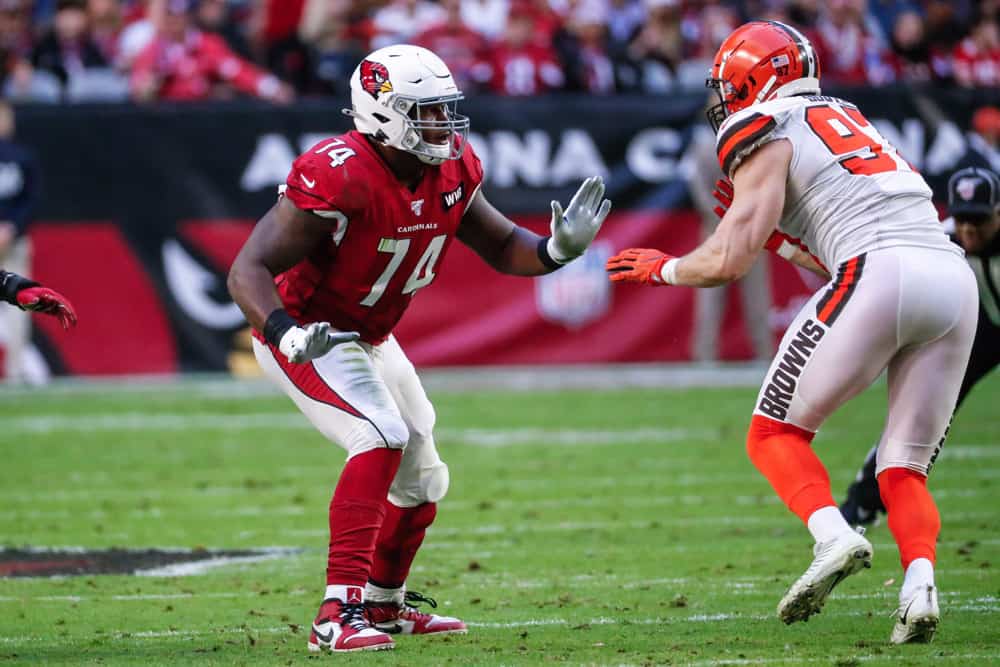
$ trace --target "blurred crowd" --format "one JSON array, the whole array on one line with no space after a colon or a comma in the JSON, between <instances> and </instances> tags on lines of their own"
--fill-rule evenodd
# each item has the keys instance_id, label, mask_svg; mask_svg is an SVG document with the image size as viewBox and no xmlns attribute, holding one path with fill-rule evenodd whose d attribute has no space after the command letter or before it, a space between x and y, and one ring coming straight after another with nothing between
<instances>
[{"instance_id":1,"label":"blurred crowd","mask_svg":"<svg viewBox=\"0 0 1000 667\"><path fill-rule=\"evenodd\" d=\"M446 0L0 0L0 54L3 64L2 94L7 99L42 102L136 100L186 101L250 96L285 104L297 97L344 93L355 64L372 49L398 42L416 43L436 51L449 64L465 93L486 91L519 97L563 90L602 94L637 92L661 93L701 86L719 42L737 25L751 18L774 19L796 25L812 39L820 55L824 81L850 85L881 85L896 82L950 82L969 87L1000 87L1000 0Z\"/></svg>"}]
</instances>

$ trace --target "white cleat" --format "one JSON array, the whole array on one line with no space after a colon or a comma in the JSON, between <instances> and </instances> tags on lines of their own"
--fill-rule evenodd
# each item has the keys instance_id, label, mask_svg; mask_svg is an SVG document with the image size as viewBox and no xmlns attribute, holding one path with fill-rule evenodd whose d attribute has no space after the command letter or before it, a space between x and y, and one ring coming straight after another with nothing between
<instances>
[{"instance_id":1,"label":"white cleat","mask_svg":"<svg viewBox=\"0 0 1000 667\"><path fill-rule=\"evenodd\" d=\"M891 635L892 644L917 643L929 643L933 638L936 632L940 617L936 587L929 585L922 585L908 599L901 601L897 614L897 619Z\"/></svg>"},{"instance_id":2,"label":"white cleat","mask_svg":"<svg viewBox=\"0 0 1000 667\"><path fill-rule=\"evenodd\" d=\"M864 568L870 568L873 551L872 544L860 533L846 532L836 538L814 546L814 560L804 574L794 583L778 605L777 612L780 619L787 624L799 621L807 621L811 615L820 612L826 599L834 587L844 579Z\"/></svg>"}]
</instances>

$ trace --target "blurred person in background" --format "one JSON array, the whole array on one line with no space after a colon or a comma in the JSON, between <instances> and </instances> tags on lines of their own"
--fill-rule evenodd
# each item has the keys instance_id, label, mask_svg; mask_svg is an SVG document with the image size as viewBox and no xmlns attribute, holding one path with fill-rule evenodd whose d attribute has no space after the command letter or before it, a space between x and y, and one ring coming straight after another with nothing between
<instances>
[{"instance_id":1,"label":"blurred person in background","mask_svg":"<svg viewBox=\"0 0 1000 667\"><path fill-rule=\"evenodd\" d=\"M916 10L907 9L896 14L892 27L891 51L887 58L895 80L913 83L924 83L945 78L950 74L950 64L945 54L937 52L929 42L925 30L925 22L923 16Z\"/></svg>"},{"instance_id":2,"label":"blurred person in background","mask_svg":"<svg viewBox=\"0 0 1000 667\"><path fill-rule=\"evenodd\" d=\"M194 23L202 31L216 34L222 37L231 51L243 58L248 59L252 57L250 46L244 32L245 27L236 12L231 9L226 0L195 0L196 4L194 15Z\"/></svg>"},{"instance_id":3,"label":"blurred person in background","mask_svg":"<svg viewBox=\"0 0 1000 667\"><path fill-rule=\"evenodd\" d=\"M603 0L582 0L573 8L566 22L567 37L566 50L571 54L563 57L571 87L591 94L604 95L615 93L616 88L616 71L607 47L607 15Z\"/></svg>"},{"instance_id":4,"label":"blurred person in background","mask_svg":"<svg viewBox=\"0 0 1000 667\"><path fill-rule=\"evenodd\" d=\"M711 60L720 44L740 23L740 18L735 9L718 0L709 0L697 6L689 7L682 21L682 31L685 36L685 59L678 68L677 79L680 86L690 89L700 89L704 83L704 72L711 67Z\"/></svg>"},{"instance_id":5,"label":"blurred person in background","mask_svg":"<svg viewBox=\"0 0 1000 667\"><path fill-rule=\"evenodd\" d=\"M446 20L447 16L446 12L438 3L427 0L390 0L390 2L375 12L372 19L375 32L371 45L374 49L385 46L411 42L416 35Z\"/></svg>"},{"instance_id":6,"label":"blurred person in background","mask_svg":"<svg viewBox=\"0 0 1000 667\"><path fill-rule=\"evenodd\" d=\"M298 29L298 37L302 43L308 45L308 53L303 55L307 60L306 65L312 68L311 77L320 84L322 92L341 94L349 92L349 78L358 61L367 51L367 46L370 36L359 32L353 14L356 6L349 0L307 0ZM300 75L295 78L301 91L305 79ZM286 65L293 52L289 51L285 55Z\"/></svg>"},{"instance_id":7,"label":"blurred person in background","mask_svg":"<svg viewBox=\"0 0 1000 667\"><path fill-rule=\"evenodd\" d=\"M118 59L118 43L124 23L123 12L120 0L88 0L87 7L91 37L107 63L115 64Z\"/></svg>"},{"instance_id":8,"label":"blurred person in background","mask_svg":"<svg viewBox=\"0 0 1000 667\"><path fill-rule=\"evenodd\" d=\"M85 0L59 0L51 28L44 33L34 48L32 55L32 64L36 69L51 72L65 89L71 78L83 75L85 70L95 68L106 69L109 64L101 50L90 34L89 21Z\"/></svg>"},{"instance_id":9,"label":"blurred person in background","mask_svg":"<svg viewBox=\"0 0 1000 667\"><path fill-rule=\"evenodd\" d=\"M647 92L656 93L666 92L673 88L677 70L684 58L684 42L681 23L681 10L679 0L644 0L647 16L646 20L631 41L627 51L629 60L636 65L641 89Z\"/></svg>"},{"instance_id":10,"label":"blurred person in background","mask_svg":"<svg viewBox=\"0 0 1000 667\"><path fill-rule=\"evenodd\" d=\"M432 282L453 239L459 240L499 273L523 276L547 275L584 254L611 209L600 176L586 179L565 210L552 200L551 235L543 237L516 225L493 207L480 190L484 171L468 140L469 118L456 113L461 94L443 61L422 47L398 44L370 53L351 76L351 110L357 130L321 141L296 159L274 206L259 221L233 263L228 280L229 291L255 330L253 347L261 368L295 403L322 435L348 453L329 507L329 544L324 595L308 639L310 652L393 649L391 633L427 635L467 632L462 620L422 612L413 605L433 601L405 587L415 557L449 487L450 474L434 442L435 413L416 372L392 333L417 291ZM337 464L325 453L315 459L333 473Z\"/></svg>"},{"instance_id":11,"label":"blurred person in background","mask_svg":"<svg viewBox=\"0 0 1000 667\"><path fill-rule=\"evenodd\" d=\"M865 0L829 0L822 8L815 28L809 35L823 64L823 76L828 82L846 85L878 84L886 81L891 74L884 61L885 51L878 38L869 27L865 10Z\"/></svg>"},{"instance_id":12,"label":"blurred person in background","mask_svg":"<svg viewBox=\"0 0 1000 667\"><path fill-rule=\"evenodd\" d=\"M0 101L0 267L11 272L24 275L28 273L31 261L31 247L27 232L39 194L39 171L34 153L28 148L15 141L15 116L13 108L5 102ZM5 359L5 375L8 381L17 382L24 380L24 353L31 337L31 321L29 315L8 310L2 314L6 354Z\"/></svg>"},{"instance_id":13,"label":"blurred person in background","mask_svg":"<svg viewBox=\"0 0 1000 667\"><path fill-rule=\"evenodd\" d=\"M961 384L955 409L957 411L974 386L1000 364L1000 179L993 171L977 167L968 167L952 174L948 186L948 212L951 218L945 221L946 228L953 227L951 239L965 250L967 260L976 276L980 297L977 327L968 366ZM840 508L845 519L852 524L869 524L886 512L876 476L877 446L872 448Z\"/></svg>"},{"instance_id":14,"label":"blurred person in background","mask_svg":"<svg viewBox=\"0 0 1000 667\"><path fill-rule=\"evenodd\" d=\"M32 28L30 9L30 2L26 0L0 0L0 47L10 56L28 59L30 55L34 44L34 36Z\"/></svg>"},{"instance_id":15,"label":"blurred person in background","mask_svg":"<svg viewBox=\"0 0 1000 667\"><path fill-rule=\"evenodd\" d=\"M716 194L719 180L724 178L717 159L715 139L711 133L697 132L687 154L693 162L688 185L690 195L701 220L703 240L711 236L725 211L725 203L716 199L725 192ZM767 257L760 257L747 274L731 285L739 290L743 311L743 318L755 361L767 361L775 354L769 318L771 303L770 274ZM690 352L692 360L699 362L713 362L718 360L718 345L730 285L724 285L695 291L695 315ZM729 183L728 190L731 199L732 188Z\"/></svg>"},{"instance_id":16,"label":"blurred person in background","mask_svg":"<svg viewBox=\"0 0 1000 667\"><path fill-rule=\"evenodd\" d=\"M512 96L530 96L564 88L566 79L565 73L551 42L538 39L537 27L538 12L531 3L518 0L510 7L504 39L492 46L490 64L490 87L495 93Z\"/></svg>"},{"instance_id":17,"label":"blurred person in background","mask_svg":"<svg viewBox=\"0 0 1000 667\"><path fill-rule=\"evenodd\" d=\"M0 66L2 66L2 93L5 98L29 101L56 102L60 97L60 89L57 79L43 72L40 76L29 63L34 39L31 22L30 3L26 0L0 0Z\"/></svg>"},{"instance_id":18,"label":"blurred person in background","mask_svg":"<svg viewBox=\"0 0 1000 667\"><path fill-rule=\"evenodd\" d=\"M437 23L415 36L413 43L428 49L438 55L448 66L459 88L465 91L476 91L488 80L490 71L487 63L489 56L489 43L483 35L467 25L463 19L462 0L440 0L440 4L446 13L445 19Z\"/></svg>"},{"instance_id":19,"label":"blurred person in background","mask_svg":"<svg viewBox=\"0 0 1000 667\"><path fill-rule=\"evenodd\" d=\"M968 36L959 43L953 52L954 79L960 85L972 88L983 87L1000 87L1000 30L995 3L985 1L974 15Z\"/></svg>"},{"instance_id":20,"label":"blurred person in background","mask_svg":"<svg viewBox=\"0 0 1000 667\"><path fill-rule=\"evenodd\" d=\"M787 14L792 24L802 29L808 33L815 29L820 17L820 0L789 0L786 2L779 2L776 4L787 5Z\"/></svg>"},{"instance_id":21,"label":"blurred person in background","mask_svg":"<svg viewBox=\"0 0 1000 667\"><path fill-rule=\"evenodd\" d=\"M959 163L962 166L977 166L992 170L995 173L1000 173L1000 109L990 106L979 108L973 115L971 124L973 129L965 135L968 142L968 150Z\"/></svg>"},{"instance_id":22,"label":"blurred person in background","mask_svg":"<svg viewBox=\"0 0 1000 667\"><path fill-rule=\"evenodd\" d=\"M191 13L193 8L191 0L167 0L162 25L152 42L137 56L132 66L130 85L133 99L140 102L157 100L174 101L194 101L224 98L232 95L236 91L280 104L290 103L295 96L292 88L274 76L233 53L220 36L202 31L193 25Z\"/></svg>"},{"instance_id":23,"label":"blurred person in background","mask_svg":"<svg viewBox=\"0 0 1000 667\"><path fill-rule=\"evenodd\" d=\"M461 0L462 21L471 28L483 35L489 40L501 40L506 28L510 0Z\"/></svg>"}]
</instances>

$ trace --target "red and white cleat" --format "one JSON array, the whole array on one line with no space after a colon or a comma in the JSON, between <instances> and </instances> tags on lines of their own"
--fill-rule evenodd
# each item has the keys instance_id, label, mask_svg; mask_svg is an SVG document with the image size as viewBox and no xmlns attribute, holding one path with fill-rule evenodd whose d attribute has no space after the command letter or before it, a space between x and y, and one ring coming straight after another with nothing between
<instances>
[{"instance_id":1,"label":"red and white cleat","mask_svg":"<svg viewBox=\"0 0 1000 667\"><path fill-rule=\"evenodd\" d=\"M329 597L324 600L312 625L308 646L310 652L319 652L325 649L334 652L347 652L394 649L394 642L389 635L374 628L367 617L363 597L363 588L354 586L343 586L343 593L337 597Z\"/></svg>"},{"instance_id":2,"label":"red and white cleat","mask_svg":"<svg viewBox=\"0 0 1000 667\"><path fill-rule=\"evenodd\" d=\"M438 605L433 599L411 591L403 593L402 588L392 601L369 601L365 604L368 618L376 629L389 634L413 634L417 635L438 634L467 634L467 627L464 622L456 618L421 612L413 606L425 602L435 609Z\"/></svg>"}]
</instances>

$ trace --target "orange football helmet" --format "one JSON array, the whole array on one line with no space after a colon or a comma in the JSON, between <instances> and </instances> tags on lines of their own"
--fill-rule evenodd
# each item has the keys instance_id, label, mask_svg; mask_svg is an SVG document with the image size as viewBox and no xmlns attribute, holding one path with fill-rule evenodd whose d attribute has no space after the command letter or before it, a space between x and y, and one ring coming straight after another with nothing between
<instances>
[{"instance_id":1,"label":"orange football helmet","mask_svg":"<svg viewBox=\"0 0 1000 667\"><path fill-rule=\"evenodd\" d=\"M706 113L711 124L716 133L727 116L755 104L777 97L808 93L819 94L820 67L814 48L806 37L795 28L776 21L756 21L742 25L730 34L717 51L706 86L716 91L720 100L719 104L711 106Z\"/></svg>"}]
</instances>

